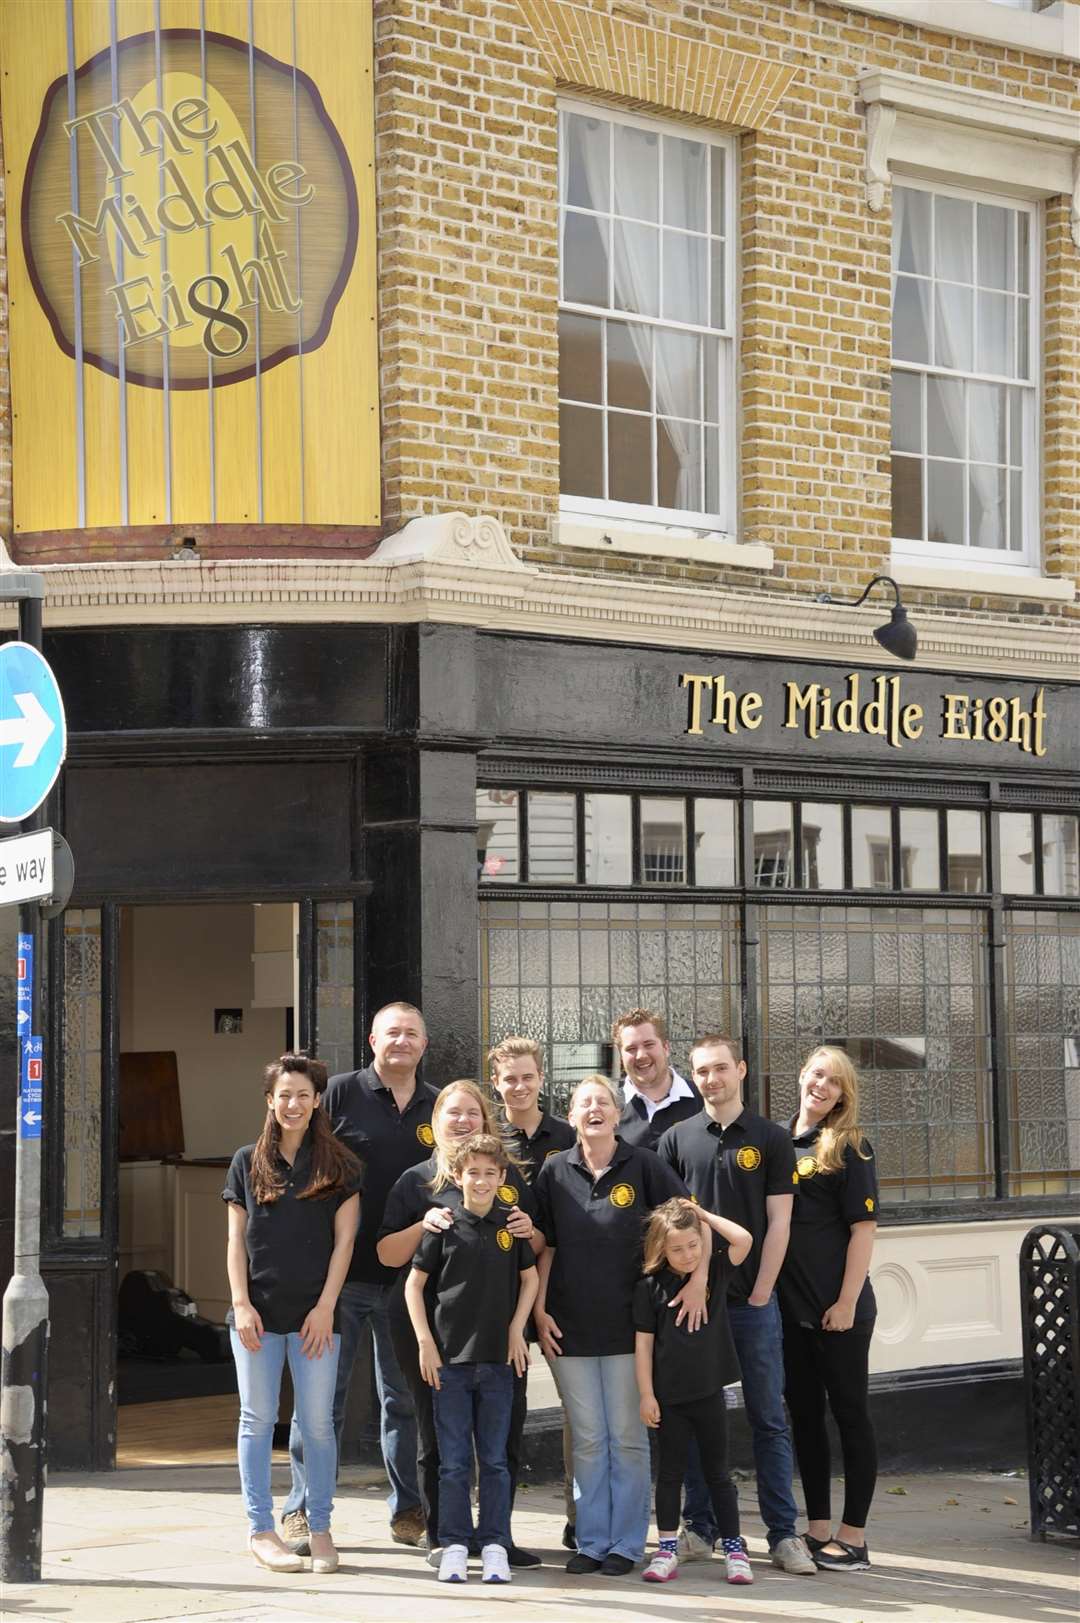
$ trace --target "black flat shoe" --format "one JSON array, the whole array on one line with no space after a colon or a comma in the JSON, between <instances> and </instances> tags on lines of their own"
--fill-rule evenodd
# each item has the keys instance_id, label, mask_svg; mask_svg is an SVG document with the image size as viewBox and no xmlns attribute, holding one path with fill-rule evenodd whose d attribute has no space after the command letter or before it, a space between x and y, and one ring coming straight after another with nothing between
<instances>
[{"instance_id":1,"label":"black flat shoe","mask_svg":"<svg viewBox=\"0 0 1080 1623\"><path fill-rule=\"evenodd\" d=\"M576 1551L577 1547L576 1540L576 1528L573 1522L567 1521L564 1526L562 1537L562 1543L564 1548L571 1551Z\"/></svg>"},{"instance_id":2,"label":"black flat shoe","mask_svg":"<svg viewBox=\"0 0 1080 1623\"><path fill-rule=\"evenodd\" d=\"M527 1568L536 1567L541 1564L541 1557L537 1554L512 1544L508 1549L508 1557L509 1565L513 1568Z\"/></svg>"},{"instance_id":3,"label":"black flat shoe","mask_svg":"<svg viewBox=\"0 0 1080 1623\"><path fill-rule=\"evenodd\" d=\"M614 1552L608 1555L600 1566L601 1575L614 1576L624 1576L633 1570L635 1562L629 1558Z\"/></svg>"},{"instance_id":4,"label":"black flat shoe","mask_svg":"<svg viewBox=\"0 0 1080 1623\"><path fill-rule=\"evenodd\" d=\"M812 1557L819 1570L832 1571L859 1571L868 1570L871 1565L867 1545L857 1547L838 1539L825 1541L816 1549L811 1548ZM828 1543L834 1543L844 1553L837 1555L830 1553L823 1546Z\"/></svg>"},{"instance_id":5,"label":"black flat shoe","mask_svg":"<svg viewBox=\"0 0 1080 1623\"><path fill-rule=\"evenodd\" d=\"M572 1556L566 1563L565 1570L569 1573L575 1575L581 1575L593 1573L601 1569L602 1562L579 1552Z\"/></svg>"}]
</instances>

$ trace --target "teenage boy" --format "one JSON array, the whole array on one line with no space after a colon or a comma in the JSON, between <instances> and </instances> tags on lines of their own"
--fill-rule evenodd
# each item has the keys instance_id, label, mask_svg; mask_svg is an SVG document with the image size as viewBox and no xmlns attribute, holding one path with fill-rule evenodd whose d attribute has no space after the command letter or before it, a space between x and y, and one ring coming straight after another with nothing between
<instances>
[{"instance_id":1,"label":"teenage boy","mask_svg":"<svg viewBox=\"0 0 1080 1623\"><path fill-rule=\"evenodd\" d=\"M783 1404L783 1348L780 1316L774 1288L787 1249L796 1177L796 1161L790 1135L784 1128L744 1108L741 1091L747 1068L737 1042L723 1033L700 1037L689 1054L694 1083L704 1103L703 1112L673 1126L661 1138L656 1153L677 1172L701 1207L742 1225L754 1239L748 1258L733 1272L728 1299L729 1319L741 1371L743 1398L752 1433L759 1507L766 1526L772 1563L786 1572L811 1576L817 1570L795 1528L796 1510L792 1492L793 1448ZM688 1471L680 1559L708 1558L717 1532L699 1468Z\"/></svg>"},{"instance_id":2,"label":"teenage boy","mask_svg":"<svg viewBox=\"0 0 1080 1623\"><path fill-rule=\"evenodd\" d=\"M509 1583L510 1511L511 1485L507 1451L515 1371L522 1375L529 1359L523 1333L537 1293L538 1279L533 1251L527 1242L513 1239L495 1197L510 1165L503 1144L491 1135L478 1135L456 1146L450 1161L452 1175L461 1192L463 1205L448 1230L425 1234L414 1255L406 1287L406 1303L417 1340L421 1374L431 1387L439 1451L439 1582L465 1582L469 1546L475 1537L480 1545L484 1583ZM474 1446L479 1474L478 1526L474 1533L470 1497Z\"/></svg>"},{"instance_id":3,"label":"teenage boy","mask_svg":"<svg viewBox=\"0 0 1080 1623\"><path fill-rule=\"evenodd\" d=\"M510 1148L521 1163L530 1184L534 1183L540 1167L548 1156L572 1147L576 1141L574 1131L565 1119L559 1119L540 1106L544 1080L541 1052L538 1044L527 1037L509 1036L491 1049L488 1058L491 1088L500 1097L509 1131L507 1136Z\"/></svg>"},{"instance_id":4,"label":"teenage boy","mask_svg":"<svg viewBox=\"0 0 1080 1623\"><path fill-rule=\"evenodd\" d=\"M568 1122L541 1108L540 1099L544 1082L542 1055L539 1045L527 1037L508 1036L488 1052L490 1085L501 1101L508 1126L508 1144L520 1163L531 1186L546 1158L575 1145L577 1137ZM515 1382L509 1449L513 1494L519 1472L521 1438L527 1414L527 1370L524 1378ZM565 1522L562 1542L568 1550L576 1550L575 1516L569 1427L565 1420L563 1429Z\"/></svg>"},{"instance_id":5,"label":"teenage boy","mask_svg":"<svg viewBox=\"0 0 1080 1623\"><path fill-rule=\"evenodd\" d=\"M379 1263L375 1250L388 1193L402 1172L430 1156L434 1142L430 1120L437 1091L418 1081L416 1072L428 1041L422 1014L410 1003L396 1002L381 1007L373 1018L369 1040L375 1060L369 1068L331 1077L322 1104L333 1130L360 1159L364 1167L364 1196L350 1269L338 1302L341 1342L334 1402L334 1422L340 1456L346 1399L363 1327L372 1325L382 1452L391 1487L389 1503L391 1538L400 1543L419 1546L426 1532L417 1483L416 1426L412 1401L392 1346L387 1301L397 1272ZM292 1486L283 1511L283 1536L299 1554L308 1548L307 1491L301 1435L294 1415L289 1441Z\"/></svg>"},{"instance_id":6,"label":"teenage boy","mask_svg":"<svg viewBox=\"0 0 1080 1623\"><path fill-rule=\"evenodd\" d=\"M663 1133L677 1123L701 1112L701 1097L671 1066L667 1027L663 1017L650 1009L636 1008L621 1014L613 1024L612 1039L618 1051L625 1075L623 1087L624 1109L617 1131L622 1141L633 1146L654 1149Z\"/></svg>"}]
</instances>

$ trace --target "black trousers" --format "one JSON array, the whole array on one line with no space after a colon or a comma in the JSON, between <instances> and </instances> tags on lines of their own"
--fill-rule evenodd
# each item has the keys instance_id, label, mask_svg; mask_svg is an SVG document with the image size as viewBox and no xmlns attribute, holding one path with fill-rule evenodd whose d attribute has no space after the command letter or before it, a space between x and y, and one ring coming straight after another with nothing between
<instances>
[{"instance_id":1,"label":"black trousers","mask_svg":"<svg viewBox=\"0 0 1080 1623\"><path fill-rule=\"evenodd\" d=\"M658 1439L658 1457L656 1487L656 1516L658 1529L667 1532L678 1529L683 1485L691 1442L696 1440L720 1538L734 1538L740 1533L737 1493L727 1468L727 1425L724 1393L721 1388L715 1395L685 1403L662 1403Z\"/></svg>"},{"instance_id":2,"label":"black trousers","mask_svg":"<svg viewBox=\"0 0 1080 1623\"><path fill-rule=\"evenodd\" d=\"M420 1373L417 1341L407 1314L393 1302L389 1313L391 1334L395 1353L414 1404L417 1433L417 1477L421 1505L431 1549L438 1545L439 1501L439 1455L432 1400L432 1390ZM511 1509L515 1498L521 1459L522 1436L527 1413L527 1376L518 1376L515 1371L513 1397L507 1455L511 1485Z\"/></svg>"},{"instance_id":3,"label":"black trousers","mask_svg":"<svg viewBox=\"0 0 1080 1623\"><path fill-rule=\"evenodd\" d=\"M845 1484L843 1522L855 1527L865 1527L876 1483L877 1446L868 1406L868 1358L874 1322L856 1325L844 1333L806 1327L785 1319L783 1327L786 1401L790 1412L794 1447L804 1492L808 1520L830 1521L830 1447L826 1421L826 1404L831 1410L840 1436Z\"/></svg>"}]
</instances>

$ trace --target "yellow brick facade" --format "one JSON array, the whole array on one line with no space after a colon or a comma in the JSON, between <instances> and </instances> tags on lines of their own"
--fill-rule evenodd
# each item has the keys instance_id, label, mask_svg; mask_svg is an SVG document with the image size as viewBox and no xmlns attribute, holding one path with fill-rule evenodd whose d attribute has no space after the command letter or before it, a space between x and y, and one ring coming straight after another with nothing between
<instances>
[{"instance_id":1,"label":"yellow brick facade","mask_svg":"<svg viewBox=\"0 0 1080 1623\"><path fill-rule=\"evenodd\" d=\"M1080 113L1078 64L932 32L816 0L731 0L723 5L661 0L376 0L376 32L384 494L389 528L425 510L482 509L501 517L522 555L542 565L805 593L812 587L852 588L888 565L890 528L890 211L869 212L864 181L865 128L857 77L875 66ZM551 546L550 522L558 507L556 105L562 88L630 107L741 130L740 540L772 546L774 567L766 573ZM1045 208L1043 564L1048 576L1080 577L1077 510L1080 403L1080 252L1069 234L1068 199L1057 198ZM1020 616L1015 598L909 590L912 602ZM1077 612L1035 600L1023 603L1023 620ZM696 52L708 55L713 74L687 74Z\"/></svg>"}]
</instances>

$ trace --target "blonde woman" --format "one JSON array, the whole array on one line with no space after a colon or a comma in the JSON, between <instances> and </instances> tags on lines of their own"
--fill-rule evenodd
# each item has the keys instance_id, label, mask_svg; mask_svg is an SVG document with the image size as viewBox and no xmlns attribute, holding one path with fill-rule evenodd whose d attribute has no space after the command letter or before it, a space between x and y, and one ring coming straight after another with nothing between
<instances>
[{"instance_id":1,"label":"blonde woman","mask_svg":"<svg viewBox=\"0 0 1080 1623\"><path fill-rule=\"evenodd\" d=\"M839 1048L824 1046L810 1054L799 1077L799 1110L791 1128L797 1159L797 1183L789 1245L778 1283L783 1323L786 1397L808 1516L807 1544L818 1568L833 1571L864 1570L870 1566L865 1527L876 1481L876 1442L868 1407L868 1360L877 1307L868 1275L877 1222L879 1196L873 1152L859 1125L858 1077L850 1058ZM844 1515L833 1537L830 1498L830 1462L825 1403L831 1410L840 1435L845 1483Z\"/></svg>"},{"instance_id":2,"label":"blonde woman","mask_svg":"<svg viewBox=\"0 0 1080 1623\"><path fill-rule=\"evenodd\" d=\"M606 1078L596 1075L585 1078L572 1093L568 1115L577 1136L576 1146L546 1158L535 1183L539 1222L549 1245L539 1260L540 1286L535 1317L541 1347L550 1364L571 1428L577 1551L566 1564L568 1573L624 1576L642 1557L648 1527L650 1480L648 1440L640 1415L635 1373L634 1289L642 1268L643 1223L651 1210L673 1196L687 1193L680 1180L652 1151L623 1144L616 1134L622 1107ZM707 1260L678 1295L674 1313L700 1324L706 1292Z\"/></svg>"},{"instance_id":3,"label":"blonde woman","mask_svg":"<svg viewBox=\"0 0 1080 1623\"><path fill-rule=\"evenodd\" d=\"M450 1157L456 1145L479 1134L500 1137L491 1102L472 1079L457 1079L441 1090L432 1109L433 1154L428 1160L404 1171L387 1197L377 1248L379 1261L400 1271L388 1305L393 1346L416 1411L418 1484L430 1551L438 1549L439 1459L431 1390L421 1373L417 1343L405 1301L405 1286L413 1257L425 1234L445 1232L462 1206L461 1192L454 1180ZM497 1196L496 1207L509 1233L542 1251L545 1239L534 1222L534 1200L518 1164L511 1156L508 1175ZM516 1484L525 1411L524 1376L516 1375L508 1454L512 1493ZM508 1555L512 1566L539 1565L537 1556L512 1544Z\"/></svg>"}]
</instances>

